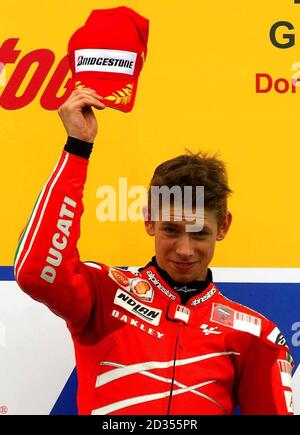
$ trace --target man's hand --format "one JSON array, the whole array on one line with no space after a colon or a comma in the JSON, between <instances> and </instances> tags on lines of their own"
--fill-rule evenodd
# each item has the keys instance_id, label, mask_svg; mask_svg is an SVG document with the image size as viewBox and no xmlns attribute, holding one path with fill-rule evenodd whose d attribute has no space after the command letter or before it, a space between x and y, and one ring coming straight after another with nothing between
<instances>
[{"instance_id":1,"label":"man's hand","mask_svg":"<svg viewBox=\"0 0 300 435\"><path fill-rule=\"evenodd\" d=\"M59 115L69 136L91 143L94 142L98 129L97 120L91 108L94 107L100 110L106 108L102 101L103 97L99 96L95 91L89 88L81 88L73 91L70 96L58 110Z\"/></svg>"}]
</instances>

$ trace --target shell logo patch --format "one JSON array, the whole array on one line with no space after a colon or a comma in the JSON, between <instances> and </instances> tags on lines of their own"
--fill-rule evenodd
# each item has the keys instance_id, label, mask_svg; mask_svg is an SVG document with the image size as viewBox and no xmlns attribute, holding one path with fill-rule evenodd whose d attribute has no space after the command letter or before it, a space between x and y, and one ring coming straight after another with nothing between
<instances>
[{"instance_id":1,"label":"shell logo patch","mask_svg":"<svg viewBox=\"0 0 300 435\"><path fill-rule=\"evenodd\" d=\"M130 292L141 299L152 303L154 295L154 290L149 282L143 279L138 278L134 278L131 282Z\"/></svg>"},{"instance_id":2,"label":"shell logo patch","mask_svg":"<svg viewBox=\"0 0 300 435\"><path fill-rule=\"evenodd\" d=\"M142 300L148 302L152 302L154 297L154 290L151 284L147 280L140 278L131 278L127 276L124 272L118 269L110 267L109 272L109 277L114 281L121 287L129 293L130 293Z\"/></svg>"}]
</instances>

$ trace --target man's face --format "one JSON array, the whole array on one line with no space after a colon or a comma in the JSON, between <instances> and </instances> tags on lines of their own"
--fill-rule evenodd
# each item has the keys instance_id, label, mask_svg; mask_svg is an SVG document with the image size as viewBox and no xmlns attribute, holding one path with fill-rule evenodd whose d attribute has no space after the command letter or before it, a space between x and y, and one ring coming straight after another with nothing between
<instances>
[{"instance_id":1,"label":"man's face","mask_svg":"<svg viewBox=\"0 0 300 435\"><path fill-rule=\"evenodd\" d=\"M174 209L170 210L170 219L167 221L162 220L156 221L146 221L145 226L148 234L155 237L155 250L157 262L160 267L167 272L172 279L181 283L187 283L196 280L205 280L207 273L207 268L213 257L216 241L224 238L229 228L232 218L230 213L228 213L223 223L219 226L217 221L215 211L209 210L204 210L204 225L202 230L198 232L186 232L192 222L183 219L179 221L174 218Z\"/></svg>"}]
</instances>

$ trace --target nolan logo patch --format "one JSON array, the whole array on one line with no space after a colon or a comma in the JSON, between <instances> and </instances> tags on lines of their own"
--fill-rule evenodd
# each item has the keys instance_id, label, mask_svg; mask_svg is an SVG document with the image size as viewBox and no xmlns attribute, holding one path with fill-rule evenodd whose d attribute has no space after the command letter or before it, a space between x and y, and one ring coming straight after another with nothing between
<instances>
[{"instance_id":1,"label":"nolan logo patch","mask_svg":"<svg viewBox=\"0 0 300 435\"><path fill-rule=\"evenodd\" d=\"M130 294L126 293L120 289L118 289L115 295L114 302L117 305L123 308L133 314L139 317L147 322L156 326L158 326L161 318L162 310L157 309L153 309L153 308L143 304L130 296Z\"/></svg>"}]
</instances>

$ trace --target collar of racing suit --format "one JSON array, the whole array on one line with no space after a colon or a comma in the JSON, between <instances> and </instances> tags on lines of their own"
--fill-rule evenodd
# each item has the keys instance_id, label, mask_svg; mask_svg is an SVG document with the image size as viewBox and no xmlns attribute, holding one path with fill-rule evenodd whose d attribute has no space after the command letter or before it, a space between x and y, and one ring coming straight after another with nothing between
<instances>
[{"instance_id":1,"label":"collar of racing suit","mask_svg":"<svg viewBox=\"0 0 300 435\"><path fill-rule=\"evenodd\" d=\"M197 280L186 283L179 283L172 279L166 271L160 268L156 261L156 257L154 256L149 263L139 271L146 269L150 267L154 267L163 280L173 289L177 292L180 297L182 304L187 304L188 300L197 295L203 292L209 286L213 279L212 272L209 268L208 270L206 278L204 281L197 281Z\"/></svg>"}]
</instances>

